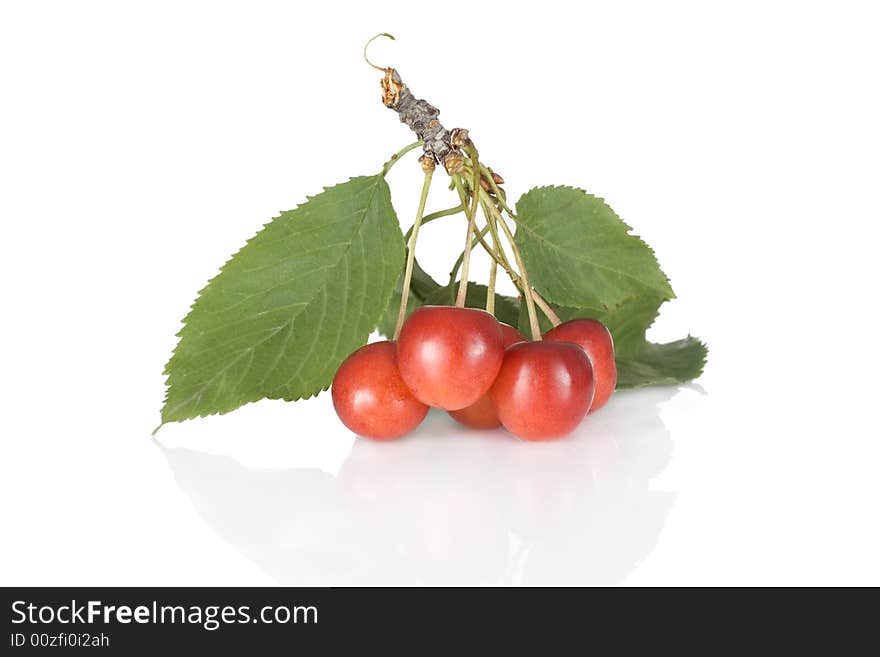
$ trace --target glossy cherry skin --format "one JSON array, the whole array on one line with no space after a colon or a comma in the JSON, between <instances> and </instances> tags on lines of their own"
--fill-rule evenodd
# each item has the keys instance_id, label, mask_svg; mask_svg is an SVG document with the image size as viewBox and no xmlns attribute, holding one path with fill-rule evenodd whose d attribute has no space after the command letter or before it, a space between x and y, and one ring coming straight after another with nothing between
<instances>
[{"instance_id":1,"label":"glossy cherry skin","mask_svg":"<svg viewBox=\"0 0 880 657\"><path fill-rule=\"evenodd\" d=\"M489 393L502 425L517 437L531 441L549 440L561 437L573 431L589 411L594 391L592 366L583 349L572 343L549 341L516 343L506 349L504 363Z\"/></svg>"},{"instance_id":2,"label":"glossy cherry skin","mask_svg":"<svg viewBox=\"0 0 880 657\"><path fill-rule=\"evenodd\" d=\"M603 406L611 396L615 389L617 380L617 373L612 335L604 324L594 319L575 319L563 323L547 332L544 336L544 340L571 342L577 344L584 350L592 363L595 381L595 394L590 413Z\"/></svg>"},{"instance_id":3,"label":"glossy cherry skin","mask_svg":"<svg viewBox=\"0 0 880 657\"><path fill-rule=\"evenodd\" d=\"M502 332L502 341L505 348L518 342L526 342L527 338L520 333L517 329L510 325L502 322L498 322Z\"/></svg>"},{"instance_id":4,"label":"glossy cherry skin","mask_svg":"<svg viewBox=\"0 0 880 657\"><path fill-rule=\"evenodd\" d=\"M493 315L481 310L442 306L423 306L413 312L403 326L397 342L398 364L402 378L417 399L428 405L446 410L457 410L473 404L487 392L500 368L504 355L501 327Z\"/></svg>"},{"instance_id":5,"label":"glossy cherry skin","mask_svg":"<svg viewBox=\"0 0 880 657\"><path fill-rule=\"evenodd\" d=\"M414 397L401 378L397 364L396 347L393 342L383 341L364 346L350 355L339 368L332 383L332 396L334 407L341 421L350 429L359 435L379 440L389 440L401 437L415 428L426 416L429 408Z\"/></svg>"},{"instance_id":6,"label":"glossy cherry skin","mask_svg":"<svg viewBox=\"0 0 880 657\"><path fill-rule=\"evenodd\" d=\"M449 411L449 415L462 424L474 429L490 429L499 427L501 424L488 392L473 404L460 410ZM506 323L499 323L502 331L502 340L504 347L520 342L525 342L526 338L516 329Z\"/></svg>"}]
</instances>

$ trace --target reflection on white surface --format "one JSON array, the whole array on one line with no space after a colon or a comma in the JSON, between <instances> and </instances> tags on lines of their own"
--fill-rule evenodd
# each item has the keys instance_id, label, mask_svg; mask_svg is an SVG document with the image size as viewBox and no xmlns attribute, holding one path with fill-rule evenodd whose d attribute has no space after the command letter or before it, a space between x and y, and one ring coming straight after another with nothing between
<instances>
[{"instance_id":1,"label":"reflection on white surface","mask_svg":"<svg viewBox=\"0 0 880 657\"><path fill-rule=\"evenodd\" d=\"M179 448L163 449L178 484L191 498L199 514L221 536L281 583L290 585L445 584L483 585L610 584L622 581L653 550L676 494L652 490L651 480L667 466L673 445L659 414L659 405L676 395L676 387L619 393L569 438L551 443L524 443L500 431L471 432L456 425L445 414L432 412L414 436L391 444L357 440L336 477L317 469L246 468L233 459Z\"/></svg>"}]
</instances>

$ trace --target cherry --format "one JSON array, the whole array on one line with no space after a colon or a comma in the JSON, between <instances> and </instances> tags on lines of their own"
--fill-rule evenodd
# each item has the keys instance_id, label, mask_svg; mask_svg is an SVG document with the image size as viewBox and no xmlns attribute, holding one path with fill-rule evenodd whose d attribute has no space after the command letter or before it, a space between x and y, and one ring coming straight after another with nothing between
<instances>
[{"instance_id":1,"label":"cherry","mask_svg":"<svg viewBox=\"0 0 880 657\"><path fill-rule=\"evenodd\" d=\"M485 394L473 404L464 408L448 412L451 417L461 424L473 429L493 429L501 426L501 423L496 414L493 404L488 394Z\"/></svg>"},{"instance_id":2,"label":"cherry","mask_svg":"<svg viewBox=\"0 0 880 657\"><path fill-rule=\"evenodd\" d=\"M344 361L336 373L332 385L332 396L334 407L341 421L350 429L359 435L379 440L388 440L401 437L416 427L426 416L428 407L416 399L404 383L398 369L395 343L383 341L364 346L353 353Z\"/></svg>"},{"instance_id":3,"label":"cherry","mask_svg":"<svg viewBox=\"0 0 880 657\"><path fill-rule=\"evenodd\" d=\"M428 405L446 410L456 410L471 405L487 392L500 368L504 355L501 330L494 316L482 310L442 306L422 306L413 312L403 326L397 342L398 364L402 378L417 399Z\"/></svg>"},{"instance_id":4,"label":"cherry","mask_svg":"<svg viewBox=\"0 0 880 657\"><path fill-rule=\"evenodd\" d=\"M459 410L449 411L449 415L462 424L475 429L490 429L499 427L501 424L488 392L472 405ZM515 328L505 323L499 323L502 331L502 342L504 347L520 342L526 341L525 337Z\"/></svg>"},{"instance_id":5,"label":"cherry","mask_svg":"<svg viewBox=\"0 0 880 657\"><path fill-rule=\"evenodd\" d=\"M591 362L582 348L572 343L549 341L516 343L506 349L503 365L490 392L498 417L505 428L518 437L531 441L548 440L566 435L574 429L589 411L594 392L594 383Z\"/></svg>"},{"instance_id":6,"label":"cherry","mask_svg":"<svg viewBox=\"0 0 880 657\"><path fill-rule=\"evenodd\" d=\"M510 325L502 322L498 322L502 332L502 341L505 348L517 342L525 342L528 340L517 329Z\"/></svg>"},{"instance_id":7,"label":"cherry","mask_svg":"<svg viewBox=\"0 0 880 657\"><path fill-rule=\"evenodd\" d=\"M597 320L584 318L571 320L563 323L547 332L544 336L545 340L571 342L577 344L583 348L592 363L595 380L595 395L590 412L594 411L603 406L611 396L616 386L617 378L617 373L612 335L606 326Z\"/></svg>"}]
</instances>

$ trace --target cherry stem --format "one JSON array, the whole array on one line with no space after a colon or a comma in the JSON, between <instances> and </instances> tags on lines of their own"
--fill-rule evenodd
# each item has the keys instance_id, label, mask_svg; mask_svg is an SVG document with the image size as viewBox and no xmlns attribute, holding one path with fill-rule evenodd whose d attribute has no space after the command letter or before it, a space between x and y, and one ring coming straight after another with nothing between
<instances>
[{"instance_id":1,"label":"cherry stem","mask_svg":"<svg viewBox=\"0 0 880 657\"><path fill-rule=\"evenodd\" d=\"M464 252L460 253L449 274L449 287L451 291L450 299L453 304L455 301L455 282L464 257ZM478 245L482 245L488 252L489 248L483 239L488 231L488 226L484 226L480 231L476 232L476 235L471 244L472 248Z\"/></svg>"},{"instance_id":2,"label":"cherry stem","mask_svg":"<svg viewBox=\"0 0 880 657\"><path fill-rule=\"evenodd\" d=\"M506 203L506 195L502 189L497 185L490 169L480 162L480 170L483 177L488 183L493 193L498 201L499 206L507 212L510 217L516 221L516 215ZM531 293L535 303L538 305L554 327L558 326L561 322L559 316L545 300L532 288ZM508 264L506 271L516 286L522 286L519 278L511 270ZM503 256L503 250L498 240L497 233L493 233L493 237L496 243L496 248L498 248ZM484 200L483 205L484 212L488 212Z\"/></svg>"},{"instance_id":3,"label":"cherry stem","mask_svg":"<svg viewBox=\"0 0 880 657\"><path fill-rule=\"evenodd\" d=\"M480 245L491 256L493 265L500 265L516 287L524 293L522 279L514 270L508 261L496 228L490 218L490 212L481 198L481 206L487 219L487 225L477 232L471 246ZM562 321L549 304L540 296L538 292L532 289L532 295L536 304L546 316L553 326L558 326ZM458 257L449 275L449 286L452 293L451 302L455 302L454 284L464 256L463 251ZM484 240L486 234L492 232L495 249Z\"/></svg>"},{"instance_id":4,"label":"cherry stem","mask_svg":"<svg viewBox=\"0 0 880 657\"><path fill-rule=\"evenodd\" d=\"M453 208L434 212L424 216L421 221L421 225L424 225L436 219L457 214L465 210L464 205L460 205ZM413 231L414 226L411 226L404 236L404 239L407 243Z\"/></svg>"},{"instance_id":5,"label":"cherry stem","mask_svg":"<svg viewBox=\"0 0 880 657\"><path fill-rule=\"evenodd\" d=\"M522 279L513 269L507 259L505 254L496 229L492 231L495 249L491 249L484 240L480 240L481 245L492 257L494 263L499 265L503 268L510 279L517 288L524 292L524 287ZM554 327L560 324L561 320L551 306L532 288L531 293L535 303L542 311ZM487 228L495 226L490 219L490 213L484 202L480 203L487 218L488 225L481 231L481 235L485 234Z\"/></svg>"},{"instance_id":6,"label":"cherry stem","mask_svg":"<svg viewBox=\"0 0 880 657\"><path fill-rule=\"evenodd\" d=\"M563 322L558 315L546 301L532 288L531 293L535 304L539 307L549 320L554 327L558 326Z\"/></svg>"},{"instance_id":7,"label":"cherry stem","mask_svg":"<svg viewBox=\"0 0 880 657\"><path fill-rule=\"evenodd\" d=\"M421 140L412 143L403 148L393 155L391 157L384 165L380 173L384 177L399 160L407 153L423 145Z\"/></svg>"},{"instance_id":8,"label":"cherry stem","mask_svg":"<svg viewBox=\"0 0 880 657\"><path fill-rule=\"evenodd\" d=\"M466 302L471 251L471 235L475 233L475 224L478 204L479 200L478 191L480 189L479 182L480 173L475 148L471 153L474 165L474 177L471 186L472 201L471 206L468 212L468 224L466 236L465 247L461 270L461 280L455 305L460 308L465 307ZM459 175L457 185L462 185L461 179Z\"/></svg>"},{"instance_id":9,"label":"cherry stem","mask_svg":"<svg viewBox=\"0 0 880 657\"><path fill-rule=\"evenodd\" d=\"M493 247L491 250L484 241L483 246L498 263L502 265L511 277L515 275L503 247L496 224L485 202L481 197L481 207L487 223L487 227L492 235L493 241Z\"/></svg>"},{"instance_id":10,"label":"cherry stem","mask_svg":"<svg viewBox=\"0 0 880 657\"><path fill-rule=\"evenodd\" d=\"M397 340L405 320L408 300L410 289L415 257L415 250L419 229L421 225L428 194L433 174L433 167L425 171L424 179L417 214L412 229L412 233L409 241L406 265L403 283L401 290L402 293L400 307L393 339Z\"/></svg>"},{"instance_id":11,"label":"cherry stem","mask_svg":"<svg viewBox=\"0 0 880 657\"><path fill-rule=\"evenodd\" d=\"M480 188L479 192L488 206L492 220L501 227L509 243L514 256L522 283L522 288L527 307L533 341L538 341L542 338L535 308L535 303L532 290L521 254L514 240L513 235L499 211L491 202L487 193Z\"/></svg>"},{"instance_id":12,"label":"cherry stem","mask_svg":"<svg viewBox=\"0 0 880 657\"><path fill-rule=\"evenodd\" d=\"M498 200L500 207L512 217L515 219L515 214L506 203L506 194L496 183L491 171L488 167L480 163L480 170L483 177L490 186L491 190Z\"/></svg>"},{"instance_id":13,"label":"cherry stem","mask_svg":"<svg viewBox=\"0 0 880 657\"><path fill-rule=\"evenodd\" d=\"M493 315L495 314L495 293L498 262L493 258L490 265L487 294L486 307L486 311Z\"/></svg>"},{"instance_id":14,"label":"cherry stem","mask_svg":"<svg viewBox=\"0 0 880 657\"><path fill-rule=\"evenodd\" d=\"M561 319L549 304L527 283L527 278L515 272L508 260L497 230L497 220L504 221L488 194L480 188L480 203L488 224L477 232L475 225L468 235L473 231L474 239L470 244L471 248L479 243L492 259L490 277L496 273L498 264L502 267L515 286L520 289L525 299L531 298L534 304L538 306L554 327L561 323ZM477 162L478 169L489 184L500 204L515 221L515 216L504 201L504 192L497 186L489 168ZM457 191L461 200L461 206L442 212L452 214L463 209L467 203L466 192L459 176L452 176L450 186ZM449 286L452 293L459 269L463 263L465 252L461 252L450 273ZM522 270L523 265L517 248L506 224L503 225L514 252L518 266ZM491 232L494 245L490 246L484 239L487 232ZM494 294L487 297L487 306L495 301ZM540 324L537 332L533 331L533 336L540 333ZM534 328L530 312L530 325Z\"/></svg>"}]
</instances>

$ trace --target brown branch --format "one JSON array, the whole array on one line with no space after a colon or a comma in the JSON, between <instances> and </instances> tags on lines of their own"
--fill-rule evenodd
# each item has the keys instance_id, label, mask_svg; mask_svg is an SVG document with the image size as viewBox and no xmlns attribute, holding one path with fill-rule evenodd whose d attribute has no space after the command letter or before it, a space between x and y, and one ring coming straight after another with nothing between
<instances>
[{"instance_id":1,"label":"brown branch","mask_svg":"<svg viewBox=\"0 0 880 657\"><path fill-rule=\"evenodd\" d=\"M415 97L404 83L395 69L387 68L381 84L383 93L382 98L384 105L398 113L401 122L408 126L424 144L424 152L436 162L443 165L450 174L457 172L461 164L461 156L457 143L461 138L456 139L458 130L447 130L438 120L439 110L426 101ZM466 132L462 141L467 139Z\"/></svg>"}]
</instances>

